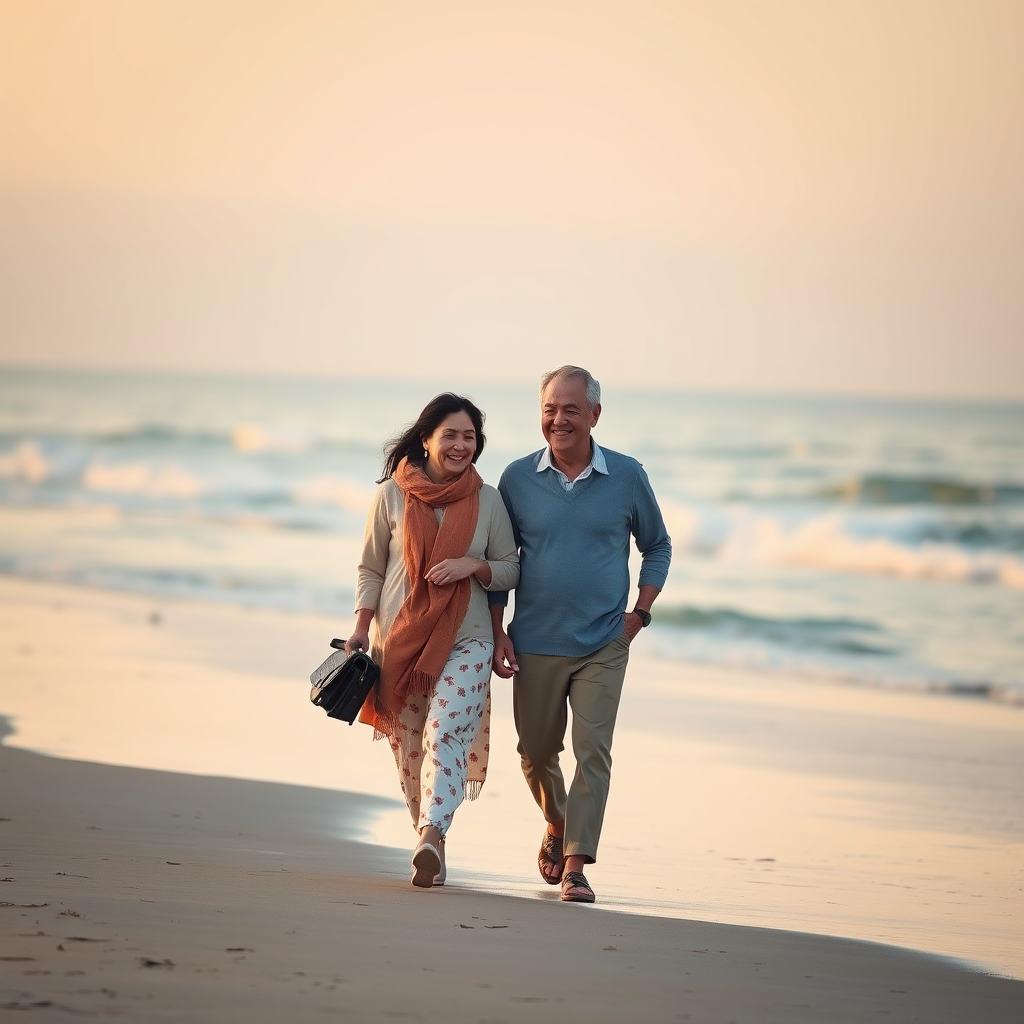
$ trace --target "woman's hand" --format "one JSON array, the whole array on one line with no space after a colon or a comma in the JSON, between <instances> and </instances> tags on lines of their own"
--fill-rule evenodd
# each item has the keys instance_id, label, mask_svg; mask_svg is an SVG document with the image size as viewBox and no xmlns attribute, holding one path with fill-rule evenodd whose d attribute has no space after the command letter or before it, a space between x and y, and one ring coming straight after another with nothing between
<instances>
[{"instance_id":1,"label":"woman's hand","mask_svg":"<svg viewBox=\"0 0 1024 1024\"><path fill-rule=\"evenodd\" d=\"M453 583L476 574L486 586L490 581L490 567L486 561L472 556L466 556L459 558L445 559L429 569L425 574L425 580L439 586ZM482 578L483 574L487 576L486 580Z\"/></svg>"},{"instance_id":2,"label":"woman's hand","mask_svg":"<svg viewBox=\"0 0 1024 1024\"><path fill-rule=\"evenodd\" d=\"M356 623L350 636L345 642L345 652L350 655L361 651L366 653L370 651L369 628L374 615L374 609L358 609L356 615Z\"/></svg>"},{"instance_id":3,"label":"woman's hand","mask_svg":"<svg viewBox=\"0 0 1024 1024\"><path fill-rule=\"evenodd\" d=\"M346 641L345 648L346 653L350 654L369 651L369 639L368 630L359 630L357 627Z\"/></svg>"}]
</instances>

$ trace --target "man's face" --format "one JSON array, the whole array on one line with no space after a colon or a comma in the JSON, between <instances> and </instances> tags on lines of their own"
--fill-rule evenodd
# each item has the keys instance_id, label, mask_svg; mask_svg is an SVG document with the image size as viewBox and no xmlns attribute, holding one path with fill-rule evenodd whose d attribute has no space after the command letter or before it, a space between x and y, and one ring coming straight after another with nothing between
<instances>
[{"instance_id":1,"label":"man's face","mask_svg":"<svg viewBox=\"0 0 1024 1024\"><path fill-rule=\"evenodd\" d=\"M585 382L579 378L554 378L543 392L541 403L542 421L542 432L555 457L569 461L590 460L590 429L597 423L601 410L601 405L591 407L587 400Z\"/></svg>"}]
</instances>

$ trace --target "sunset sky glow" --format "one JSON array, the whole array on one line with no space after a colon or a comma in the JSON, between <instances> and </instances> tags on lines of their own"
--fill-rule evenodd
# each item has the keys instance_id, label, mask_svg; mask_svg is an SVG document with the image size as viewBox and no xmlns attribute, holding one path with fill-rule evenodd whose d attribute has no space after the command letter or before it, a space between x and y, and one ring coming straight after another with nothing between
<instances>
[{"instance_id":1,"label":"sunset sky glow","mask_svg":"<svg viewBox=\"0 0 1024 1024\"><path fill-rule=\"evenodd\" d=\"M0 364L340 375L356 364L365 375L530 379L569 360L633 383L705 388L1022 398L1024 385L1024 5L1014 2L809 2L392 2L4 0L0 14Z\"/></svg>"}]
</instances>

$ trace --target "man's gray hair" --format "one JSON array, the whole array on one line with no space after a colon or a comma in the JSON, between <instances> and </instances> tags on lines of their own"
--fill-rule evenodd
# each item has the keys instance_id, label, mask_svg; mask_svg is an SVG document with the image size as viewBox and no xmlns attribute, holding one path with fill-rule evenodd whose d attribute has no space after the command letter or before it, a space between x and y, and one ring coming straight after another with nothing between
<instances>
[{"instance_id":1,"label":"man's gray hair","mask_svg":"<svg viewBox=\"0 0 1024 1024\"><path fill-rule=\"evenodd\" d=\"M601 390L600 383L584 368L572 365L565 365L542 375L540 386L541 399L548 385L556 379L580 379L584 381L586 390L586 399L592 409L601 404Z\"/></svg>"}]
</instances>

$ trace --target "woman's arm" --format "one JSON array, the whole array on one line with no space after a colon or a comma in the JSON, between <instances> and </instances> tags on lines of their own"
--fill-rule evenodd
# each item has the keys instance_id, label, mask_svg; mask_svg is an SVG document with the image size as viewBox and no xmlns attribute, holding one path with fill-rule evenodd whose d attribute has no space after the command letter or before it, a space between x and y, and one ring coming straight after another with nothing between
<instances>
[{"instance_id":1,"label":"woman's arm","mask_svg":"<svg viewBox=\"0 0 1024 1024\"><path fill-rule=\"evenodd\" d=\"M345 651L349 654L360 652L368 652L370 647L369 638L369 627L374 615L373 609L362 608L357 610L355 627L345 644Z\"/></svg>"},{"instance_id":2,"label":"woman's arm","mask_svg":"<svg viewBox=\"0 0 1024 1024\"><path fill-rule=\"evenodd\" d=\"M511 522L504 504L498 494L492 507L488 535L486 555L491 568L491 579L483 585L490 591L508 591L514 589L520 579L519 556Z\"/></svg>"},{"instance_id":3,"label":"woman's arm","mask_svg":"<svg viewBox=\"0 0 1024 1024\"><path fill-rule=\"evenodd\" d=\"M484 559L468 555L461 558L446 559L427 571L425 578L430 582L440 585L452 583L473 575L485 589L510 590L517 584L519 574L518 555L513 536L511 524L502 502L495 491L495 500L491 505Z\"/></svg>"},{"instance_id":4,"label":"woman's arm","mask_svg":"<svg viewBox=\"0 0 1024 1024\"><path fill-rule=\"evenodd\" d=\"M490 565L486 560L467 555L461 558L445 559L429 569L425 574L425 578L436 585L442 585L455 582L472 575L476 576L485 588L490 584L492 574Z\"/></svg>"},{"instance_id":5,"label":"woman's arm","mask_svg":"<svg viewBox=\"0 0 1024 1024\"><path fill-rule=\"evenodd\" d=\"M368 513L364 534L364 543L357 571L356 609L374 609L378 606L386 575L392 531L385 490L386 484L378 488Z\"/></svg>"},{"instance_id":6,"label":"woman's arm","mask_svg":"<svg viewBox=\"0 0 1024 1024\"><path fill-rule=\"evenodd\" d=\"M356 599L356 624L345 646L346 652L350 654L359 650L370 651L369 627L375 615L385 579L392 531L384 486L380 486L368 512L362 553L357 572Z\"/></svg>"}]
</instances>

